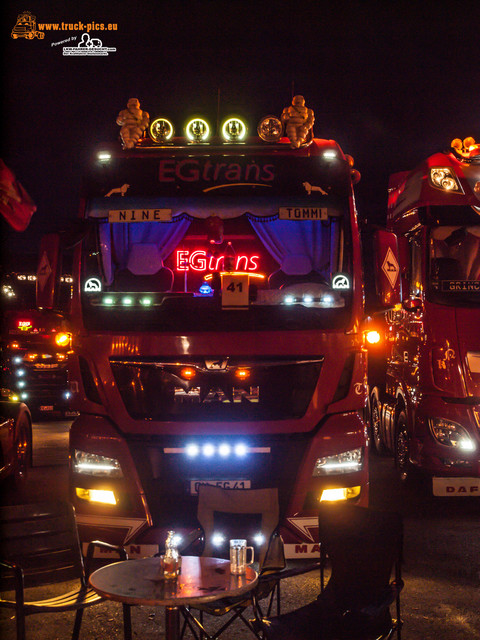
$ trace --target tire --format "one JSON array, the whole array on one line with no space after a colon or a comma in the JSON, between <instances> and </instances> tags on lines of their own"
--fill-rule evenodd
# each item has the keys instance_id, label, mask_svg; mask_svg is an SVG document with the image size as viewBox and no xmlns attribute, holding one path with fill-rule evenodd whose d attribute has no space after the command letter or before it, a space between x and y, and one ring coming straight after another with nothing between
<instances>
[{"instance_id":1,"label":"tire","mask_svg":"<svg viewBox=\"0 0 480 640\"><path fill-rule=\"evenodd\" d=\"M399 414L396 421L395 438L395 464L399 474L400 479L404 484L413 479L413 470L410 461L410 449L408 429L408 423L406 413L403 409Z\"/></svg>"},{"instance_id":2,"label":"tire","mask_svg":"<svg viewBox=\"0 0 480 640\"><path fill-rule=\"evenodd\" d=\"M379 403L376 394L372 394L370 401L370 431L372 447L373 452L378 455L386 455L386 448L381 435L381 420Z\"/></svg>"}]
</instances>

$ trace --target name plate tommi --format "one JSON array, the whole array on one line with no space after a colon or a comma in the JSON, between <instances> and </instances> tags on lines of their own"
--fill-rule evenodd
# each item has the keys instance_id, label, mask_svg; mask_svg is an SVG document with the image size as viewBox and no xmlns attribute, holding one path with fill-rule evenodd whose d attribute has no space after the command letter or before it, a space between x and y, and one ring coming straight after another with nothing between
<instances>
[{"instance_id":1,"label":"name plate tommi","mask_svg":"<svg viewBox=\"0 0 480 640\"><path fill-rule=\"evenodd\" d=\"M328 208L312 207L279 207L279 218L287 220L318 220L322 221L328 219Z\"/></svg>"},{"instance_id":2,"label":"name plate tommi","mask_svg":"<svg viewBox=\"0 0 480 640\"><path fill-rule=\"evenodd\" d=\"M127 209L125 210L109 210L108 217L109 222L144 222L155 221L168 222L172 220L172 209Z\"/></svg>"}]
</instances>

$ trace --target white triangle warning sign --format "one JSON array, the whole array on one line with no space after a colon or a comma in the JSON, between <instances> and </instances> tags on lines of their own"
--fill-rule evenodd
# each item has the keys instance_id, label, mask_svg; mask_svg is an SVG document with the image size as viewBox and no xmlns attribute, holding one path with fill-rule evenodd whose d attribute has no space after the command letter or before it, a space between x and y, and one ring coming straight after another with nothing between
<instances>
[{"instance_id":1,"label":"white triangle warning sign","mask_svg":"<svg viewBox=\"0 0 480 640\"><path fill-rule=\"evenodd\" d=\"M392 289L394 289L399 275L399 265L396 256L389 246L382 266L382 269L391 285Z\"/></svg>"},{"instance_id":2,"label":"white triangle warning sign","mask_svg":"<svg viewBox=\"0 0 480 640\"><path fill-rule=\"evenodd\" d=\"M52 272L49 260L46 252L44 252L41 258L39 266L37 272L37 280L39 284L41 292L43 291L48 280Z\"/></svg>"}]
</instances>

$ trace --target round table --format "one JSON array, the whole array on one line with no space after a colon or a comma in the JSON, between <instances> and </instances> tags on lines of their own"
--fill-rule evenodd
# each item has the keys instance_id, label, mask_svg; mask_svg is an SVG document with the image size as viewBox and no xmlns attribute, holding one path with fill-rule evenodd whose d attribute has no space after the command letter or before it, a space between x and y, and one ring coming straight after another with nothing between
<instances>
[{"instance_id":1,"label":"round table","mask_svg":"<svg viewBox=\"0 0 480 640\"><path fill-rule=\"evenodd\" d=\"M180 621L179 608L183 606L208 603L225 597L241 595L250 591L256 586L259 575L249 566L244 575L239 576L230 574L230 561L209 557L183 556L181 573L177 579L166 581L161 574L159 558L153 557L137 560L130 560L109 564L95 571L89 578L90 585L104 598L121 602L125 605L165 606L165 640L177 640L180 632ZM131 634L130 624L125 624L127 640Z\"/></svg>"}]
</instances>

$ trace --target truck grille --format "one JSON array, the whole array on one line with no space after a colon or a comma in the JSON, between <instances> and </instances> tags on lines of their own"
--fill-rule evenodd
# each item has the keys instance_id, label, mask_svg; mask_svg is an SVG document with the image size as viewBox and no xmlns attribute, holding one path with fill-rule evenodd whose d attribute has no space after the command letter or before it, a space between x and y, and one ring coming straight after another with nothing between
<instances>
[{"instance_id":1,"label":"truck grille","mask_svg":"<svg viewBox=\"0 0 480 640\"><path fill-rule=\"evenodd\" d=\"M181 360L111 358L110 362L115 381L129 415L133 418L166 421L247 421L297 419L305 414L318 380L324 358L268 359L243 359L224 357Z\"/></svg>"}]
</instances>

